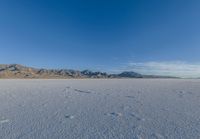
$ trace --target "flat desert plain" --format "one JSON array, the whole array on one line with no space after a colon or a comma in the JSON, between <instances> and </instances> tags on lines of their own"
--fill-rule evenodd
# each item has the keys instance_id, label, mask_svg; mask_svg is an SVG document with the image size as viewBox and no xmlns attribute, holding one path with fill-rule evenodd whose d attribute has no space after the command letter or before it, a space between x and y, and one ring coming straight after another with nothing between
<instances>
[{"instance_id":1,"label":"flat desert plain","mask_svg":"<svg viewBox=\"0 0 200 139\"><path fill-rule=\"evenodd\" d=\"M0 82L0 138L3 139L200 139L200 80L186 79L96 79L42 80L6 80L2 79Z\"/></svg>"}]
</instances>

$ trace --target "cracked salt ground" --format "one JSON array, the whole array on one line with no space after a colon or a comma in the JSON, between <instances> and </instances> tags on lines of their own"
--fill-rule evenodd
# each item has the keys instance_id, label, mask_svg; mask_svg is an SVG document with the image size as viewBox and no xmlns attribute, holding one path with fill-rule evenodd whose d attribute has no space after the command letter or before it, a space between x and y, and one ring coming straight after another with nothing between
<instances>
[{"instance_id":1,"label":"cracked salt ground","mask_svg":"<svg viewBox=\"0 0 200 139\"><path fill-rule=\"evenodd\" d=\"M113 80L100 79L96 80L84 79L78 80L0 80L0 138L5 139L45 139L43 138L53 139L57 138L62 139L89 139L153 139L200 139L200 126L199 121L200 109L199 105L200 99L200 80L156 79L157 80L147 79L141 79L125 80L127 79Z\"/></svg>"}]
</instances>

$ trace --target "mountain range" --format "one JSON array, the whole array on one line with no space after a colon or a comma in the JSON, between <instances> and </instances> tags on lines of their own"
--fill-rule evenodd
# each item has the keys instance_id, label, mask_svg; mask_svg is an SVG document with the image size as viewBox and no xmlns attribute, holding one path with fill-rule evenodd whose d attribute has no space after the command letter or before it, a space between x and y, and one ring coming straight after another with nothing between
<instances>
[{"instance_id":1,"label":"mountain range","mask_svg":"<svg viewBox=\"0 0 200 139\"><path fill-rule=\"evenodd\" d=\"M23 79L25 78L30 79L59 79L78 78L177 78L175 77L166 76L148 75L144 75L131 71L125 71L121 73L117 74L109 74L105 72L95 72L88 70L79 71L79 70L59 69L43 69L28 67L22 65L16 64L0 64L0 78L3 79L8 79L12 78L13 79L18 79L16 78Z\"/></svg>"}]
</instances>

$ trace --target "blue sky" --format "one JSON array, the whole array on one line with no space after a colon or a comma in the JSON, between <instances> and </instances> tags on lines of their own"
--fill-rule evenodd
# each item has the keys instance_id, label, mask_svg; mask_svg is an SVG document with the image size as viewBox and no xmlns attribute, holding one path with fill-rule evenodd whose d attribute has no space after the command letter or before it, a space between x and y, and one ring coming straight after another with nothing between
<instances>
[{"instance_id":1,"label":"blue sky","mask_svg":"<svg viewBox=\"0 0 200 139\"><path fill-rule=\"evenodd\" d=\"M99 70L110 72L118 72L124 70L131 70L147 74L155 74L174 75L192 77L200 76L200 54L200 0L16 0L0 0L0 63L17 63L35 67L52 68L86 69Z\"/></svg>"}]
</instances>

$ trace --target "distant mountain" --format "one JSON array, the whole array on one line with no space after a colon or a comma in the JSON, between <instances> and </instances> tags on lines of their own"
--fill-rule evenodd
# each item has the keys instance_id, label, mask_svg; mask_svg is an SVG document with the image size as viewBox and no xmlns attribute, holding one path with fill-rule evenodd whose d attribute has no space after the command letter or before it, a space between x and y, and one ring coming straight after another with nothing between
<instances>
[{"instance_id":1,"label":"distant mountain","mask_svg":"<svg viewBox=\"0 0 200 139\"><path fill-rule=\"evenodd\" d=\"M56 78L60 79L75 78L175 78L173 77L163 76L147 75L143 75L135 72L129 71L131 72L126 71L119 74L108 74L104 72L95 72L88 70L80 71L76 70L60 69L39 69L25 66L17 64L0 64L0 78L26 78L35 79L33 78L40 79L47 79Z\"/></svg>"},{"instance_id":2,"label":"distant mountain","mask_svg":"<svg viewBox=\"0 0 200 139\"><path fill-rule=\"evenodd\" d=\"M142 74L143 78L180 78L178 77L171 76L167 76L155 75L143 75Z\"/></svg>"},{"instance_id":3,"label":"distant mountain","mask_svg":"<svg viewBox=\"0 0 200 139\"><path fill-rule=\"evenodd\" d=\"M124 72L123 72L117 75L120 77L125 78L143 78L143 75L140 74L135 72L130 71L126 71Z\"/></svg>"}]
</instances>

